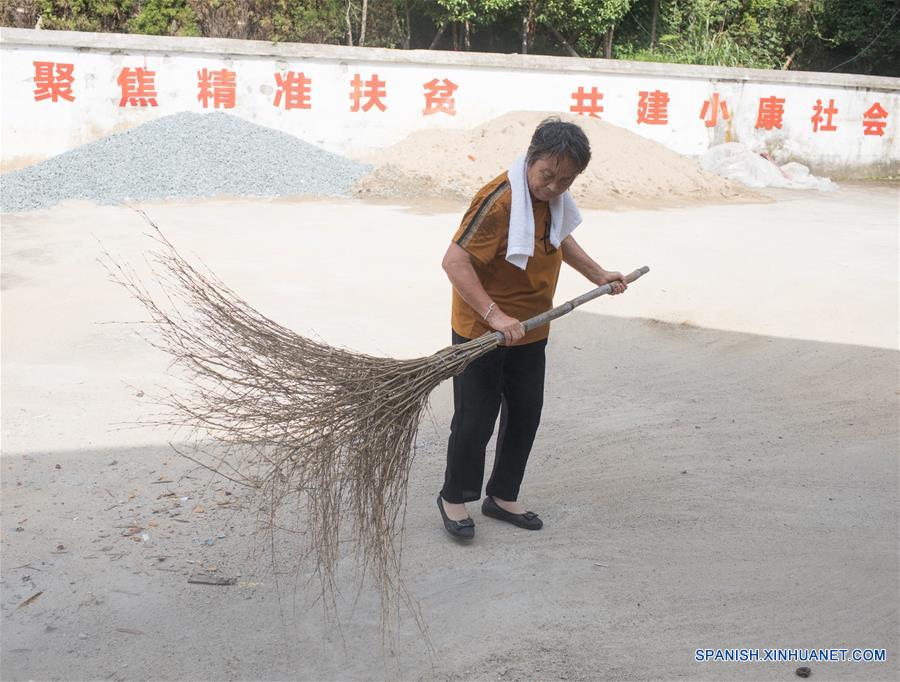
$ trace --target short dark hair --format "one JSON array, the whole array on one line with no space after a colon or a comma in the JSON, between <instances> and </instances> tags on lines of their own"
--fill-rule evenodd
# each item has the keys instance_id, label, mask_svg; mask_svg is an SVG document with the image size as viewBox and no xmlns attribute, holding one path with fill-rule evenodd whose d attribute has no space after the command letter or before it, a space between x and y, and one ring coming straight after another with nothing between
<instances>
[{"instance_id":1,"label":"short dark hair","mask_svg":"<svg viewBox=\"0 0 900 682\"><path fill-rule=\"evenodd\" d=\"M576 124L562 121L557 115L545 119L538 125L533 134L526 156L526 161L528 165L542 158L551 157L568 157L573 161L581 172L586 168L590 161L591 155L590 143L584 131Z\"/></svg>"}]
</instances>

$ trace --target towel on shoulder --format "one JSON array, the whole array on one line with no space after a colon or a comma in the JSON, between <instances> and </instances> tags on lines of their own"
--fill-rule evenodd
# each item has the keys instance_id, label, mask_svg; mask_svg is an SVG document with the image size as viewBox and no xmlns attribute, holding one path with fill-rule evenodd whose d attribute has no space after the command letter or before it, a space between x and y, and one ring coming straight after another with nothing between
<instances>
[{"instance_id":1,"label":"towel on shoulder","mask_svg":"<svg viewBox=\"0 0 900 682\"><path fill-rule=\"evenodd\" d=\"M535 235L534 217L531 198L527 181L525 155L520 155L513 163L508 171L511 194L511 207L506 260L522 270L526 269L528 259L533 256ZM549 205L551 217L550 241L554 248L559 248L561 243L582 221L582 217L570 193L566 192L550 200Z\"/></svg>"}]
</instances>

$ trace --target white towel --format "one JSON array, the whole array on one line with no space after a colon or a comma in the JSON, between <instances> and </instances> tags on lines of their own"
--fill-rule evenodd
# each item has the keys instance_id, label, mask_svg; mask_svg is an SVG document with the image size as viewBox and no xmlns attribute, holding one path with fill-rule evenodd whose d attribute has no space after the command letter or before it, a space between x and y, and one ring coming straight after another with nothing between
<instances>
[{"instance_id":1,"label":"white towel","mask_svg":"<svg viewBox=\"0 0 900 682\"><path fill-rule=\"evenodd\" d=\"M506 261L525 271L529 259L534 253L535 230L534 217L531 198L527 182L525 156L521 155L514 161L508 172L511 194L511 206ZM550 241L554 248L559 248L561 243L583 220L571 194L567 191L561 195L550 200L549 205L551 217Z\"/></svg>"}]
</instances>

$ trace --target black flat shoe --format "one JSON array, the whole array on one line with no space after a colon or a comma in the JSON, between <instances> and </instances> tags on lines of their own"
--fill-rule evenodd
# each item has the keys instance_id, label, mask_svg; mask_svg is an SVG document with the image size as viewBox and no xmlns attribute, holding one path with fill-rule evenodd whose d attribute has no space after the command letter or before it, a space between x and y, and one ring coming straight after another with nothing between
<instances>
[{"instance_id":1,"label":"black flat shoe","mask_svg":"<svg viewBox=\"0 0 900 682\"><path fill-rule=\"evenodd\" d=\"M443 505L440 494L437 498L437 504L446 530L453 536L460 539L469 540L474 539L475 527L474 521L469 517L460 521L457 521L449 519Z\"/></svg>"},{"instance_id":2,"label":"black flat shoe","mask_svg":"<svg viewBox=\"0 0 900 682\"><path fill-rule=\"evenodd\" d=\"M528 511L523 514L514 514L503 509L495 502L491 496L486 496L482 504L482 513L486 516L507 522L524 529L531 530L539 530L543 527L543 522L535 512Z\"/></svg>"}]
</instances>

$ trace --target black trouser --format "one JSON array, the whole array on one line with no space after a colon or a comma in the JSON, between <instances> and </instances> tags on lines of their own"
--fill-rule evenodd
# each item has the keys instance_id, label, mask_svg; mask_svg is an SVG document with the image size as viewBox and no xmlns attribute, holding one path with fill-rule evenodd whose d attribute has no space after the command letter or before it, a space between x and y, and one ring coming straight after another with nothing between
<instances>
[{"instance_id":1,"label":"black trouser","mask_svg":"<svg viewBox=\"0 0 900 682\"><path fill-rule=\"evenodd\" d=\"M484 473L485 451L499 412L500 418L494 466L485 491L487 495L510 501L517 500L526 465L540 420L543 401L546 339L534 343L510 347L501 346L471 363L461 374L453 378L455 412L451 424L444 485L440 495L452 504L473 501L480 499ZM453 344L469 341L454 332Z\"/></svg>"}]
</instances>

